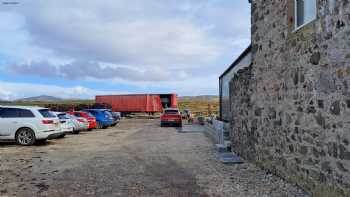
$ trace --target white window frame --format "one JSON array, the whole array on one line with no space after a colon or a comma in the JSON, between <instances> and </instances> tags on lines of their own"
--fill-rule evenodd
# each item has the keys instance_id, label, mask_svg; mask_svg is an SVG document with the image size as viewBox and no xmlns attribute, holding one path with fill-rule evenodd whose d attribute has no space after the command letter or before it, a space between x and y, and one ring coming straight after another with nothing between
<instances>
[{"instance_id":1,"label":"white window frame","mask_svg":"<svg viewBox=\"0 0 350 197\"><path fill-rule=\"evenodd\" d=\"M296 31L300 29L310 23L316 20L317 18L317 0L315 1L316 5L314 6L316 6L315 15L313 19L307 22L304 22L302 25L298 26L298 6L297 1L300 1L298 0L294 0L294 14L295 18L294 23L294 31ZM306 1L310 1L308 0L303 0ZM303 12L305 11L304 9ZM305 17L305 12L304 15Z\"/></svg>"}]
</instances>

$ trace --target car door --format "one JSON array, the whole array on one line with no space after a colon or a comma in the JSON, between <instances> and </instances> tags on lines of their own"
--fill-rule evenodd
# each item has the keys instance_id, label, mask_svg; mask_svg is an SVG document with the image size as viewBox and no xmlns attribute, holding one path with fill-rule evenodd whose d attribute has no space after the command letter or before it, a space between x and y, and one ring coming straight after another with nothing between
<instances>
[{"instance_id":1,"label":"car door","mask_svg":"<svg viewBox=\"0 0 350 197\"><path fill-rule=\"evenodd\" d=\"M1 108L0 128L0 136L9 136L15 132L16 132L16 128L17 128L19 123L18 120L19 116L18 111L16 108Z\"/></svg>"},{"instance_id":2,"label":"car door","mask_svg":"<svg viewBox=\"0 0 350 197\"><path fill-rule=\"evenodd\" d=\"M4 108L0 108L0 137L6 135L4 134L8 132L5 131L7 127L6 125L6 121L3 117Z\"/></svg>"}]
</instances>

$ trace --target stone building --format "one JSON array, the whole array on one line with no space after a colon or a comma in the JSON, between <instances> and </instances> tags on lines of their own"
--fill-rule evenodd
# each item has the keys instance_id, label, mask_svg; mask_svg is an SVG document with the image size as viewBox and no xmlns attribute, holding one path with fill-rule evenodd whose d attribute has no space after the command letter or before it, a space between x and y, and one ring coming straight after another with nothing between
<instances>
[{"instance_id":1,"label":"stone building","mask_svg":"<svg viewBox=\"0 0 350 197\"><path fill-rule=\"evenodd\" d=\"M237 72L240 70L250 66L252 62L251 50L251 46L249 46L222 74L219 78L219 86L220 116L220 120L224 121L225 122L230 122L232 118L232 115L230 107L230 82L235 76L235 74L237 78Z\"/></svg>"},{"instance_id":2,"label":"stone building","mask_svg":"<svg viewBox=\"0 0 350 197\"><path fill-rule=\"evenodd\" d=\"M218 136L219 140L217 142L223 144L225 140L230 140L231 128L232 113L231 109L230 92L230 83L235 77L239 77L239 73L238 72L243 69L250 66L252 62L251 50L251 46L249 46L222 74L219 78L219 101L220 115L219 119L222 123L223 130L222 134L220 133L222 136Z\"/></svg>"},{"instance_id":3,"label":"stone building","mask_svg":"<svg viewBox=\"0 0 350 197\"><path fill-rule=\"evenodd\" d=\"M252 59L252 66L241 72L239 77L230 81L230 97L232 116L232 138L233 150L244 158L255 162L260 166L269 171L297 184L315 196L350 196L350 0L251 0L252 25L251 29Z\"/></svg>"}]
</instances>

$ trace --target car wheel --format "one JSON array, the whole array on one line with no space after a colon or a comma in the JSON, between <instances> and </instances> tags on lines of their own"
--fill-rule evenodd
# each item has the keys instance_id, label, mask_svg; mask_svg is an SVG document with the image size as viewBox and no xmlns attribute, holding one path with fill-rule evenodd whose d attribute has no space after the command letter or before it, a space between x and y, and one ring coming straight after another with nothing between
<instances>
[{"instance_id":1,"label":"car wheel","mask_svg":"<svg viewBox=\"0 0 350 197\"><path fill-rule=\"evenodd\" d=\"M19 130L18 131L16 134L16 141L19 145L28 146L33 145L35 142L36 141L34 131L28 128L23 128Z\"/></svg>"},{"instance_id":2,"label":"car wheel","mask_svg":"<svg viewBox=\"0 0 350 197\"><path fill-rule=\"evenodd\" d=\"M181 128L182 127L182 123L179 123L178 126L179 127Z\"/></svg>"},{"instance_id":3,"label":"car wheel","mask_svg":"<svg viewBox=\"0 0 350 197\"><path fill-rule=\"evenodd\" d=\"M66 134L64 133L62 134L55 139L60 139L65 137Z\"/></svg>"},{"instance_id":4,"label":"car wheel","mask_svg":"<svg viewBox=\"0 0 350 197\"><path fill-rule=\"evenodd\" d=\"M71 133L75 134L79 134L81 132L79 130L75 130Z\"/></svg>"},{"instance_id":5,"label":"car wheel","mask_svg":"<svg viewBox=\"0 0 350 197\"><path fill-rule=\"evenodd\" d=\"M88 129L88 131L92 131L94 129Z\"/></svg>"}]
</instances>

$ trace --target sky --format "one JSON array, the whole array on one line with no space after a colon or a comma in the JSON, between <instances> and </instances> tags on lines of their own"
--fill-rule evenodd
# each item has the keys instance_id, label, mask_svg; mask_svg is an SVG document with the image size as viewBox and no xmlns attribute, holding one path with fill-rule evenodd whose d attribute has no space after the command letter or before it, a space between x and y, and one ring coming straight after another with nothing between
<instances>
[{"instance_id":1,"label":"sky","mask_svg":"<svg viewBox=\"0 0 350 197\"><path fill-rule=\"evenodd\" d=\"M10 100L32 96L47 95L65 98L75 98L92 99L95 95L108 94L161 93L176 93L181 96L208 95L218 95L218 77L250 43L250 5L247 0L105 0L22 0L10 1L0 0L0 100Z\"/></svg>"}]
</instances>

